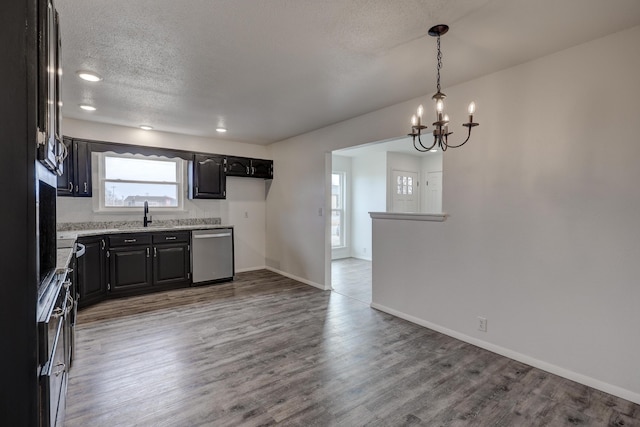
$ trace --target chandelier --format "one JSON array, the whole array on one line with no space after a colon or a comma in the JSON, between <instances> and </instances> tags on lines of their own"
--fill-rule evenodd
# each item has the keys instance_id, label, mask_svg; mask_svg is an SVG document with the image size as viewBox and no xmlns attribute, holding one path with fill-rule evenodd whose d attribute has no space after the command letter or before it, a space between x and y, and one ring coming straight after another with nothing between
<instances>
[{"instance_id":1,"label":"chandelier","mask_svg":"<svg viewBox=\"0 0 640 427\"><path fill-rule=\"evenodd\" d=\"M412 116L411 123L411 132L407 135L412 136L415 149L421 152L431 151L435 151L436 146L445 151L449 148L457 148L462 146L469 140L472 128L480 124L473 122L473 116L476 107L474 102L470 103L468 108L469 118L468 122L461 125L468 128L468 134L466 139L461 143L457 145L450 144L448 138L453 133L448 130L449 119L448 115L444 113L444 100L446 95L441 92L440 75L440 71L442 67L442 55L440 45L440 37L448 32L449 28L447 25L436 25L429 29L428 33L430 36L437 37L437 91L432 98L435 102L436 112L436 120L432 125L434 126L433 135L434 139L431 145L426 144L421 141L422 131L428 128L422 124L422 117L425 110L421 104L417 110L417 114Z\"/></svg>"}]
</instances>

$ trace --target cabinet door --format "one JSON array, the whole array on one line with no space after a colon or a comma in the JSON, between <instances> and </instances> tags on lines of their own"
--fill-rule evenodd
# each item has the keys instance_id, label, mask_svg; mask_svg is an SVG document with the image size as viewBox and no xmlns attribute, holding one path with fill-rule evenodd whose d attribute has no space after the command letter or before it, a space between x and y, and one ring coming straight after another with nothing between
<instances>
[{"instance_id":1,"label":"cabinet door","mask_svg":"<svg viewBox=\"0 0 640 427\"><path fill-rule=\"evenodd\" d=\"M73 152L74 162L74 192L76 196L83 197L92 197L91 166L91 154L88 141L74 140L73 144L74 154Z\"/></svg>"},{"instance_id":2,"label":"cabinet door","mask_svg":"<svg viewBox=\"0 0 640 427\"><path fill-rule=\"evenodd\" d=\"M227 156L227 163L226 176L240 176L245 177L251 175L251 159L242 157L233 157Z\"/></svg>"},{"instance_id":3,"label":"cabinet door","mask_svg":"<svg viewBox=\"0 0 640 427\"><path fill-rule=\"evenodd\" d=\"M172 244L167 244L157 245L153 247L154 285L170 285L187 284L190 279L190 256L188 243L176 243Z\"/></svg>"},{"instance_id":4,"label":"cabinet door","mask_svg":"<svg viewBox=\"0 0 640 427\"><path fill-rule=\"evenodd\" d=\"M62 174L57 179L57 196L73 196L74 192L74 181L73 177L74 167L72 166L74 163L73 141L68 138L64 138L63 142L67 152L67 155L62 164Z\"/></svg>"},{"instance_id":5,"label":"cabinet door","mask_svg":"<svg viewBox=\"0 0 640 427\"><path fill-rule=\"evenodd\" d=\"M273 161L269 160L256 159L252 159L252 176L258 178L269 179L273 177Z\"/></svg>"},{"instance_id":6,"label":"cabinet door","mask_svg":"<svg viewBox=\"0 0 640 427\"><path fill-rule=\"evenodd\" d=\"M151 255L151 250L150 246L134 246L130 247L109 248L109 290L114 293L131 290L135 290L151 286L152 282Z\"/></svg>"},{"instance_id":7,"label":"cabinet door","mask_svg":"<svg viewBox=\"0 0 640 427\"><path fill-rule=\"evenodd\" d=\"M190 198L215 199L224 199L226 195L225 157L218 155L207 155L195 154L193 161L190 165Z\"/></svg>"},{"instance_id":8,"label":"cabinet door","mask_svg":"<svg viewBox=\"0 0 640 427\"><path fill-rule=\"evenodd\" d=\"M77 284L79 297L78 301L79 307L83 307L99 301L105 298L106 294L106 262L105 258L106 248L106 241L104 237L86 237L77 240L85 246L85 254L81 257L77 259Z\"/></svg>"}]
</instances>

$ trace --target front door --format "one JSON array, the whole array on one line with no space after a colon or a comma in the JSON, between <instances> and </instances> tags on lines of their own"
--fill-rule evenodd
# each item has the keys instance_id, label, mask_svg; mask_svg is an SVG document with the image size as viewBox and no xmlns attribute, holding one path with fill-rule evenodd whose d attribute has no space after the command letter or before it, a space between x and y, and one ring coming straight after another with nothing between
<instances>
[{"instance_id":1,"label":"front door","mask_svg":"<svg viewBox=\"0 0 640 427\"><path fill-rule=\"evenodd\" d=\"M392 206L393 212L419 212L419 192L417 191L418 179L418 173L410 171L403 171L393 170L392 192L393 190Z\"/></svg>"}]
</instances>

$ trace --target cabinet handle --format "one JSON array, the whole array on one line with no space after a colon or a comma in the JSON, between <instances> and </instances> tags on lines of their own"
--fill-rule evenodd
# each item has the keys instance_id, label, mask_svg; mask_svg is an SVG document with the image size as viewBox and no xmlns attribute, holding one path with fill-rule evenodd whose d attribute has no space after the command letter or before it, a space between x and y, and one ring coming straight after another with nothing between
<instances>
[{"instance_id":1,"label":"cabinet handle","mask_svg":"<svg viewBox=\"0 0 640 427\"><path fill-rule=\"evenodd\" d=\"M69 190L68 190L69 192L73 192L73 184L71 181L69 184Z\"/></svg>"},{"instance_id":2,"label":"cabinet handle","mask_svg":"<svg viewBox=\"0 0 640 427\"><path fill-rule=\"evenodd\" d=\"M151 257L150 256L150 249L148 246L146 249L147 258Z\"/></svg>"},{"instance_id":3,"label":"cabinet handle","mask_svg":"<svg viewBox=\"0 0 640 427\"><path fill-rule=\"evenodd\" d=\"M66 368L66 367L65 363L58 363L58 364L54 366L57 368L62 368L54 372L54 374L56 377L65 372Z\"/></svg>"},{"instance_id":4,"label":"cabinet handle","mask_svg":"<svg viewBox=\"0 0 640 427\"><path fill-rule=\"evenodd\" d=\"M154 258L158 257L157 256L157 249L158 248L154 247Z\"/></svg>"},{"instance_id":5,"label":"cabinet handle","mask_svg":"<svg viewBox=\"0 0 640 427\"><path fill-rule=\"evenodd\" d=\"M84 192L87 193L88 193L88 186L87 182L84 182Z\"/></svg>"},{"instance_id":6,"label":"cabinet handle","mask_svg":"<svg viewBox=\"0 0 640 427\"><path fill-rule=\"evenodd\" d=\"M104 250L106 245L105 246L105 241L103 238L101 241L101 250Z\"/></svg>"},{"instance_id":7,"label":"cabinet handle","mask_svg":"<svg viewBox=\"0 0 640 427\"><path fill-rule=\"evenodd\" d=\"M125 239L124 242L127 243L133 243L137 241L137 239Z\"/></svg>"},{"instance_id":8,"label":"cabinet handle","mask_svg":"<svg viewBox=\"0 0 640 427\"><path fill-rule=\"evenodd\" d=\"M77 185L75 185L75 192L78 193L79 191L79 186Z\"/></svg>"},{"instance_id":9,"label":"cabinet handle","mask_svg":"<svg viewBox=\"0 0 640 427\"><path fill-rule=\"evenodd\" d=\"M255 175L255 167L252 167L252 175Z\"/></svg>"},{"instance_id":10,"label":"cabinet handle","mask_svg":"<svg viewBox=\"0 0 640 427\"><path fill-rule=\"evenodd\" d=\"M173 236L169 237L165 237L165 240L176 240L177 237Z\"/></svg>"},{"instance_id":11,"label":"cabinet handle","mask_svg":"<svg viewBox=\"0 0 640 427\"><path fill-rule=\"evenodd\" d=\"M246 174L249 175L250 173L250 167L248 166L246 166Z\"/></svg>"},{"instance_id":12,"label":"cabinet handle","mask_svg":"<svg viewBox=\"0 0 640 427\"><path fill-rule=\"evenodd\" d=\"M51 317L53 318L57 318L62 317L65 313L65 312L62 308L58 307L56 307L53 311Z\"/></svg>"}]
</instances>

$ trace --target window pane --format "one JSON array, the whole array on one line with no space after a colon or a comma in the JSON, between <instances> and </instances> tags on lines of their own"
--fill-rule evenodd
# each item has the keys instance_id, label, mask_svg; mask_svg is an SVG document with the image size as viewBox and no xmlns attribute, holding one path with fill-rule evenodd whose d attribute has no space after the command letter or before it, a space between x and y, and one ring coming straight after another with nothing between
<instances>
[{"instance_id":1,"label":"window pane","mask_svg":"<svg viewBox=\"0 0 640 427\"><path fill-rule=\"evenodd\" d=\"M331 241L332 247L340 247L344 246L343 239L343 228L344 224L342 222L342 211L338 210L332 210L331 219Z\"/></svg>"},{"instance_id":2,"label":"window pane","mask_svg":"<svg viewBox=\"0 0 640 427\"><path fill-rule=\"evenodd\" d=\"M173 161L139 159L105 156L105 179L113 179L142 181L177 182L177 164Z\"/></svg>"},{"instance_id":3,"label":"window pane","mask_svg":"<svg viewBox=\"0 0 640 427\"><path fill-rule=\"evenodd\" d=\"M148 201L149 206L162 207L178 207L178 199L177 194L178 190L178 186L174 184L148 184L126 183L109 181L105 181L104 186L104 203L105 207L128 207L143 206L145 201Z\"/></svg>"}]
</instances>

